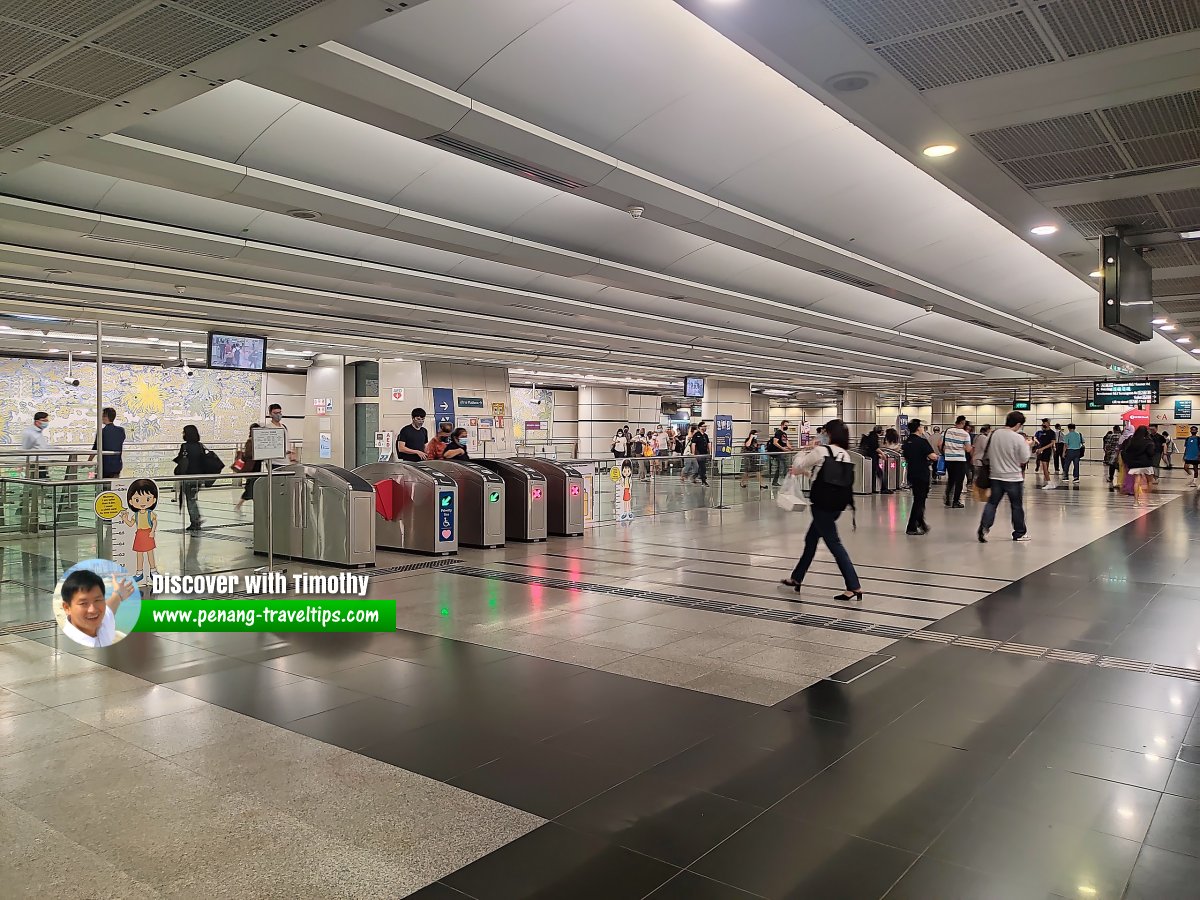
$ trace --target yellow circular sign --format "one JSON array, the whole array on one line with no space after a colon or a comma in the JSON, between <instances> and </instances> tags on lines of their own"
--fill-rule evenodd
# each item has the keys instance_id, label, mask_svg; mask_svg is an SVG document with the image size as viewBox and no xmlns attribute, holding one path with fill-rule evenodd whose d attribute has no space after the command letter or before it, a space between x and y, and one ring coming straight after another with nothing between
<instances>
[{"instance_id":1,"label":"yellow circular sign","mask_svg":"<svg viewBox=\"0 0 1200 900\"><path fill-rule=\"evenodd\" d=\"M621 479L621 468L614 466L610 468L609 477L613 483L618 483Z\"/></svg>"},{"instance_id":2,"label":"yellow circular sign","mask_svg":"<svg viewBox=\"0 0 1200 900\"><path fill-rule=\"evenodd\" d=\"M110 521L116 518L124 509L121 497L113 491L106 491L97 496L94 506L97 517Z\"/></svg>"}]
</instances>

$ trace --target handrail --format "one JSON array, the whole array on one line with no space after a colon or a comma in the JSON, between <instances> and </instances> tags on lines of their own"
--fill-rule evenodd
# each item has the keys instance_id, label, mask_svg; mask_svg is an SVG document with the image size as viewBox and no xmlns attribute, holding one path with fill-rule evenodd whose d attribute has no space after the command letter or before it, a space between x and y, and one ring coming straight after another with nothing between
<instances>
[{"instance_id":1,"label":"handrail","mask_svg":"<svg viewBox=\"0 0 1200 900\"><path fill-rule=\"evenodd\" d=\"M0 484L14 484L33 485L41 487L65 487L78 488L86 485L127 479L105 478L55 480L0 477ZM154 476L150 479L156 482L213 481L266 477L266 471L251 473L213 474L197 473L185 475L172 475ZM293 477L300 473L282 471L278 468L273 471L273 477Z\"/></svg>"}]
</instances>

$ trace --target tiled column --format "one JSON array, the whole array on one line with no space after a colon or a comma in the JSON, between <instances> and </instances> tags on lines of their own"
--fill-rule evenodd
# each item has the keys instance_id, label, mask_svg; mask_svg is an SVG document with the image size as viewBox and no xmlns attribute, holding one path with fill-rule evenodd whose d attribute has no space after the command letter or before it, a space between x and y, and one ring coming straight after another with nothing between
<instances>
[{"instance_id":1,"label":"tiled column","mask_svg":"<svg viewBox=\"0 0 1200 900\"><path fill-rule=\"evenodd\" d=\"M618 428L628 425L635 427L629 420L629 393L625 388L581 385L578 392L578 414L579 456L584 459L607 458L611 456L610 450L614 434Z\"/></svg>"},{"instance_id":2,"label":"tiled column","mask_svg":"<svg viewBox=\"0 0 1200 900\"><path fill-rule=\"evenodd\" d=\"M873 392L849 389L842 392L841 417L849 428L851 447L856 446L861 435L869 431L877 424L877 395Z\"/></svg>"},{"instance_id":3,"label":"tiled column","mask_svg":"<svg viewBox=\"0 0 1200 900\"><path fill-rule=\"evenodd\" d=\"M932 397L931 416L931 425L939 426L942 431L953 424L958 414L956 410L956 402L935 395Z\"/></svg>"},{"instance_id":4,"label":"tiled column","mask_svg":"<svg viewBox=\"0 0 1200 900\"><path fill-rule=\"evenodd\" d=\"M745 438L751 426L751 403L750 384L746 382L739 382L708 378L705 383L705 393L702 403L702 419L709 423L708 433L710 437L715 434L714 420L716 415L730 415L733 421L733 445L736 450Z\"/></svg>"}]
</instances>

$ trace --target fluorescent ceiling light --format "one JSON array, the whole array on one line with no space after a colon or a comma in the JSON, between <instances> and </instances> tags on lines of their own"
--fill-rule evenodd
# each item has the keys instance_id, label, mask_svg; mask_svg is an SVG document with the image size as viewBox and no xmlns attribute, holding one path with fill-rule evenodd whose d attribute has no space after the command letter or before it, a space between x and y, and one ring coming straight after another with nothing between
<instances>
[{"instance_id":1,"label":"fluorescent ceiling light","mask_svg":"<svg viewBox=\"0 0 1200 900\"><path fill-rule=\"evenodd\" d=\"M1189 240L1200 239L1200 230L1194 230L1181 232L1178 234L1182 240Z\"/></svg>"},{"instance_id":2,"label":"fluorescent ceiling light","mask_svg":"<svg viewBox=\"0 0 1200 900\"><path fill-rule=\"evenodd\" d=\"M1152 324L1157 326L1159 325L1163 325L1168 323L1168 319L1164 318L1156 318L1152 320Z\"/></svg>"},{"instance_id":3,"label":"fluorescent ceiling light","mask_svg":"<svg viewBox=\"0 0 1200 900\"><path fill-rule=\"evenodd\" d=\"M1031 231L1034 235L1043 236L1052 234L1058 232L1058 226L1047 224L1033 227Z\"/></svg>"},{"instance_id":4,"label":"fluorescent ceiling light","mask_svg":"<svg viewBox=\"0 0 1200 900\"><path fill-rule=\"evenodd\" d=\"M1102 271L1096 270L1089 273L1089 277L1094 278L1099 278L1103 276Z\"/></svg>"},{"instance_id":5,"label":"fluorescent ceiling light","mask_svg":"<svg viewBox=\"0 0 1200 900\"><path fill-rule=\"evenodd\" d=\"M1167 324L1160 326L1160 331L1175 331L1176 326L1172 324Z\"/></svg>"},{"instance_id":6,"label":"fluorescent ceiling light","mask_svg":"<svg viewBox=\"0 0 1200 900\"><path fill-rule=\"evenodd\" d=\"M947 156L956 152L957 146L950 144L936 144L926 147L922 151L925 156L935 158Z\"/></svg>"},{"instance_id":7,"label":"fluorescent ceiling light","mask_svg":"<svg viewBox=\"0 0 1200 900\"><path fill-rule=\"evenodd\" d=\"M1175 342L1179 344L1186 344L1191 343L1191 339L1188 337L1181 337L1177 338Z\"/></svg>"}]
</instances>

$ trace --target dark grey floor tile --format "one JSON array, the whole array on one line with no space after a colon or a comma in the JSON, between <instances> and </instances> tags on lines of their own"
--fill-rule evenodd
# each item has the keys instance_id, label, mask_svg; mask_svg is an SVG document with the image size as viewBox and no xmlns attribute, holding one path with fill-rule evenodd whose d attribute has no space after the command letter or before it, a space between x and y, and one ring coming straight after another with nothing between
<instances>
[{"instance_id":1,"label":"dark grey floor tile","mask_svg":"<svg viewBox=\"0 0 1200 900\"><path fill-rule=\"evenodd\" d=\"M323 649L305 650L276 657L264 663L265 665L295 674L313 678L318 678L371 663L380 661L383 657L357 650Z\"/></svg>"},{"instance_id":2,"label":"dark grey floor tile","mask_svg":"<svg viewBox=\"0 0 1200 900\"><path fill-rule=\"evenodd\" d=\"M378 745L398 739L400 735L431 723L443 717L429 718L428 711L415 709L379 697L365 697L355 701L304 717L288 721L286 727L290 730L348 750L358 750L372 744Z\"/></svg>"},{"instance_id":3,"label":"dark grey floor tile","mask_svg":"<svg viewBox=\"0 0 1200 900\"><path fill-rule=\"evenodd\" d=\"M1072 699L1068 698L1052 711L1035 731L1085 742L1156 755L1174 757L1182 743L1190 722L1188 717L1160 711L1099 701Z\"/></svg>"},{"instance_id":4,"label":"dark grey floor tile","mask_svg":"<svg viewBox=\"0 0 1200 900\"><path fill-rule=\"evenodd\" d=\"M452 720L441 720L404 733L400 736L362 745L358 752L390 764L439 780L448 781L476 768L513 752L524 752L534 745L506 734L479 727L468 721Z\"/></svg>"},{"instance_id":5,"label":"dark grey floor tile","mask_svg":"<svg viewBox=\"0 0 1200 900\"><path fill-rule=\"evenodd\" d=\"M551 748L543 742L521 748L519 752L510 752L488 763L460 774L451 781L455 786L549 819L555 818L630 778L632 773L627 766L615 765L599 760Z\"/></svg>"},{"instance_id":6,"label":"dark grey floor tile","mask_svg":"<svg viewBox=\"0 0 1200 900\"><path fill-rule=\"evenodd\" d=\"M645 900L754 900L757 896L720 883L688 871L683 871L648 896Z\"/></svg>"},{"instance_id":7,"label":"dark grey floor tile","mask_svg":"<svg viewBox=\"0 0 1200 900\"><path fill-rule=\"evenodd\" d=\"M408 661L389 658L383 658L363 665L348 667L315 676L320 680L369 695L393 699L415 688L419 688L446 677L440 670Z\"/></svg>"},{"instance_id":8,"label":"dark grey floor tile","mask_svg":"<svg viewBox=\"0 0 1200 900\"><path fill-rule=\"evenodd\" d=\"M1090 889L1082 892L1090 896L1119 897L1137 858L1139 843L1029 814L976 801L969 805L927 852L929 856L1002 878L1021 872L1023 880L1037 886L1038 891L1072 897L1080 895L1080 886Z\"/></svg>"},{"instance_id":9,"label":"dark grey floor tile","mask_svg":"<svg viewBox=\"0 0 1200 900\"><path fill-rule=\"evenodd\" d=\"M1187 716L1193 715L1200 704L1200 682L1191 682L1172 677L1136 672L1128 672L1112 668L1091 668L1068 695L1070 699L1096 700Z\"/></svg>"},{"instance_id":10,"label":"dark grey floor tile","mask_svg":"<svg viewBox=\"0 0 1200 900\"><path fill-rule=\"evenodd\" d=\"M761 808L706 792L654 775L643 773L617 785L559 817L560 824L597 835L619 845L685 868L763 811Z\"/></svg>"},{"instance_id":11,"label":"dark grey floor tile","mask_svg":"<svg viewBox=\"0 0 1200 900\"><path fill-rule=\"evenodd\" d=\"M1200 799L1200 765L1176 761L1173 767L1164 792L1174 795L1194 799Z\"/></svg>"},{"instance_id":12,"label":"dark grey floor tile","mask_svg":"<svg viewBox=\"0 0 1200 900\"><path fill-rule=\"evenodd\" d=\"M900 850L769 812L755 820L690 867L692 871L768 898L879 898L917 858Z\"/></svg>"},{"instance_id":13,"label":"dark grey floor tile","mask_svg":"<svg viewBox=\"0 0 1200 900\"><path fill-rule=\"evenodd\" d=\"M1014 752L1012 759L1024 765L1044 766L1159 791L1163 791L1172 766L1171 759L1147 753L1141 753L1077 741L1055 735L1040 732L1033 735Z\"/></svg>"},{"instance_id":14,"label":"dark grey floor tile","mask_svg":"<svg viewBox=\"0 0 1200 900\"><path fill-rule=\"evenodd\" d=\"M680 872L676 867L550 822L443 879L444 883L480 900L529 900L533 898L559 898L577 900L641 900Z\"/></svg>"},{"instance_id":15,"label":"dark grey floor tile","mask_svg":"<svg viewBox=\"0 0 1200 900\"><path fill-rule=\"evenodd\" d=\"M1163 849L1200 858L1200 800L1182 798L1166 793L1162 798L1145 840L1147 844Z\"/></svg>"},{"instance_id":16,"label":"dark grey floor tile","mask_svg":"<svg viewBox=\"0 0 1200 900\"><path fill-rule=\"evenodd\" d=\"M240 662L234 666L163 683L164 686L220 706L242 702L247 695L293 682L297 679L292 674L250 663Z\"/></svg>"},{"instance_id":17,"label":"dark grey floor tile","mask_svg":"<svg viewBox=\"0 0 1200 900\"><path fill-rule=\"evenodd\" d=\"M1015 872L1002 876L993 876L926 856L919 859L886 895L886 900L1050 900L1059 896L1048 893L1035 884L1022 883L1021 872Z\"/></svg>"},{"instance_id":18,"label":"dark grey floor tile","mask_svg":"<svg viewBox=\"0 0 1200 900\"><path fill-rule=\"evenodd\" d=\"M440 882L436 882L416 892L408 895L408 900L472 900L468 896Z\"/></svg>"},{"instance_id":19,"label":"dark grey floor tile","mask_svg":"<svg viewBox=\"0 0 1200 900\"><path fill-rule=\"evenodd\" d=\"M284 725L296 720L364 699L365 695L311 679L303 679L269 689L250 692L236 699L227 696L219 705L276 725Z\"/></svg>"},{"instance_id":20,"label":"dark grey floor tile","mask_svg":"<svg viewBox=\"0 0 1200 900\"><path fill-rule=\"evenodd\" d=\"M1195 896L1200 879L1200 858L1168 851L1151 846L1145 846L1134 867L1123 900L1169 900Z\"/></svg>"}]
</instances>

